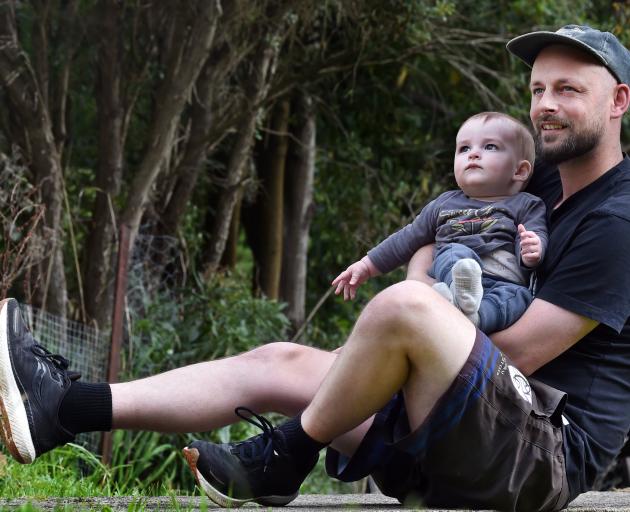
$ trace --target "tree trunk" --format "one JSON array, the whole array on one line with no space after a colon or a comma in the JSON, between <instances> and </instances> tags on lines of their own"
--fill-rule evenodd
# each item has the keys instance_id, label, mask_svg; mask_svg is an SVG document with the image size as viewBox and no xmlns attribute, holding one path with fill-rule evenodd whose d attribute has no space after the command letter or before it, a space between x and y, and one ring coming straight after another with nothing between
<instances>
[{"instance_id":1,"label":"tree trunk","mask_svg":"<svg viewBox=\"0 0 630 512\"><path fill-rule=\"evenodd\" d=\"M234 209L230 226L228 238L221 262L221 268L234 269L237 262L237 251L240 231L241 221L242 189L239 192L237 200Z\"/></svg>"},{"instance_id":2,"label":"tree trunk","mask_svg":"<svg viewBox=\"0 0 630 512\"><path fill-rule=\"evenodd\" d=\"M289 140L287 136L289 120L290 105L288 100L282 100L274 108L270 125L271 131L267 138L267 143L262 156L258 174L261 184L256 207L257 226L260 231L260 243L256 252L256 272L261 292L270 299L277 300L279 296L282 265L283 220L284 198L285 165Z\"/></svg>"},{"instance_id":3,"label":"tree trunk","mask_svg":"<svg viewBox=\"0 0 630 512\"><path fill-rule=\"evenodd\" d=\"M29 158L36 182L42 193L42 201L46 205L45 226L52 235L52 244L48 256L40 266L35 278L39 291L36 295L39 305L54 314L65 316L67 308L67 289L63 259L63 232L61 222L63 200L62 185L62 170L60 158L54 139L51 119L39 84L24 51L18 44L14 2L5 2L0 5L0 80L23 128L27 147L22 149Z\"/></svg>"},{"instance_id":4,"label":"tree trunk","mask_svg":"<svg viewBox=\"0 0 630 512\"><path fill-rule=\"evenodd\" d=\"M132 244L138 230L141 218L149 200L149 195L161 168L173 147L177 126L183 109L190 97L192 89L206 60L213 41L221 9L219 0L213 2L203 0L191 6L187 3L178 4L175 37L166 57L165 70L165 77L156 95L156 110L147 143L146 153L130 186L127 203L121 217L122 221L130 227Z\"/></svg>"},{"instance_id":5,"label":"tree trunk","mask_svg":"<svg viewBox=\"0 0 630 512\"><path fill-rule=\"evenodd\" d=\"M206 279L216 272L224 252L233 213L242 185L242 180L247 162L250 156L260 107L268 92L270 81L274 74L278 48L265 43L258 51L254 63L252 73L252 79L248 81L249 86L246 97L248 98L247 114L243 121L242 127L235 140L229 161L223 190L215 210L214 220L210 231L208 248L205 257L205 273Z\"/></svg>"},{"instance_id":6,"label":"tree trunk","mask_svg":"<svg viewBox=\"0 0 630 512\"><path fill-rule=\"evenodd\" d=\"M184 153L174 172L175 180L172 190L168 191L168 199L160 215L159 235L176 236L178 227L195 190L198 177L205 168L205 164L208 157L234 126L225 126L219 122L231 117L225 110L225 105L230 103L216 91L218 84L224 84L230 76L251 50L251 48L241 49L233 42L229 44L219 38L229 38L235 18L241 13L236 2L224 2L221 20L223 30L217 34L217 39L196 82L190 112L189 135L185 145Z\"/></svg>"},{"instance_id":7,"label":"tree trunk","mask_svg":"<svg viewBox=\"0 0 630 512\"><path fill-rule=\"evenodd\" d=\"M307 279L307 257L310 227L313 208L313 186L316 152L316 117L310 96L300 93L296 103L296 128L290 131L295 135L291 139L287 163L285 185L285 227L283 263L281 285L281 299L289 305L286 314L295 330L304 322Z\"/></svg>"},{"instance_id":8,"label":"tree trunk","mask_svg":"<svg viewBox=\"0 0 630 512\"><path fill-rule=\"evenodd\" d=\"M59 155L63 162L67 135L68 96L69 92L72 65L77 49L84 43L81 33L77 30L78 18L79 0L68 0L61 8L58 32L63 41L62 47L66 50L66 54L59 66L59 70L55 79L49 108L53 122L53 131Z\"/></svg>"},{"instance_id":9,"label":"tree trunk","mask_svg":"<svg viewBox=\"0 0 630 512\"><path fill-rule=\"evenodd\" d=\"M214 120L212 110L213 88L216 76L214 72L217 61L211 54L199 76L195 88L196 92L191 110L190 133L183 156L175 171L176 181L166 206L161 216L160 235L176 236L177 228L195 189L197 179L205 161L208 150L208 138Z\"/></svg>"},{"instance_id":10,"label":"tree trunk","mask_svg":"<svg viewBox=\"0 0 630 512\"><path fill-rule=\"evenodd\" d=\"M95 180L97 191L91 227L88 233L85 251L84 276L84 290L86 313L89 319L95 321L98 326L103 327L109 323L112 311L114 259L117 249L115 241L115 213L113 209L113 202L120 192L123 169L123 151L124 147L123 132L124 113L121 100L122 42L119 30L123 8L122 4L108 0L102 0L99 6L102 25L99 44L99 58L96 94L98 113L98 144L99 154Z\"/></svg>"}]
</instances>

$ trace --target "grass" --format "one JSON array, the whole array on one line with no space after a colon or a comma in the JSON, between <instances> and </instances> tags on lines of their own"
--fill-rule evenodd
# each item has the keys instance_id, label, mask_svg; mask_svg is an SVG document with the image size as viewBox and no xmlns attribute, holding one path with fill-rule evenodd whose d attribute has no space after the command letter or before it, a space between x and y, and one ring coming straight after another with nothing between
<instances>
[{"instance_id":1,"label":"grass","mask_svg":"<svg viewBox=\"0 0 630 512\"><path fill-rule=\"evenodd\" d=\"M122 485L114 477L126 468L114 467L110 468L102 464L99 458L81 446L69 444L40 457L34 465L21 465L0 452L0 495L4 499L25 499L37 502L57 498L84 498L124 496L133 498L127 510L140 511L146 509L143 503L150 496L171 496L175 510L184 510L174 498L178 495L190 495L195 489L185 490L173 489L161 483L154 483L150 485L133 488L128 485ZM69 505L55 507L55 510L109 510L108 505L86 506L77 503ZM31 503L10 510L18 510L23 512L41 510ZM9 510L9 507L0 507L0 510Z\"/></svg>"},{"instance_id":2,"label":"grass","mask_svg":"<svg viewBox=\"0 0 630 512\"><path fill-rule=\"evenodd\" d=\"M190 485L183 489L174 486L172 479L166 475L164 480L153 477L157 474L165 476L164 467L169 460L172 467L182 462L176 449L167 450L164 445L156 445L152 452L140 451L146 455L138 460L123 459L120 454L114 456L114 466L108 467L102 464L97 456L79 445L70 444L43 455L32 465L21 465L0 451L0 496L4 499L32 500L36 502L60 498L131 497L127 510L140 512L145 510L147 500L152 497L163 496L172 498L168 509L185 511L193 508L182 505L176 500L177 496L200 496L200 492L191 481ZM326 476L323 453L319 463L301 487L301 492L329 494L356 492L356 487L332 480ZM54 507L58 511L75 510L111 511L108 505L73 503ZM42 510L33 504L27 503L17 508L0 506L0 511L8 510L26 512ZM201 496L199 510L205 510L210 506L205 496ZM137 442L150 444L141 436ZM149 438L152 433L136 434Z\"/></svg>"}]
</instances>

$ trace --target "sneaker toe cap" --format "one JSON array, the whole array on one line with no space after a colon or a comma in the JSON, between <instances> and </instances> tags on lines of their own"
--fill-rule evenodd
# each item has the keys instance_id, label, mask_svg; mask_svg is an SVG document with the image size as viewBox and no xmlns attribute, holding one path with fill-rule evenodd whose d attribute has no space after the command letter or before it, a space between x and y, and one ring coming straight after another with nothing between
<instances>
[{"instance_id":1,"label":"sneaker toe cap","mask_svg":"<svg viewBox=\"0 0 630 512\"><path fill-rule=\"evenodd\" d=\"M196 468L206 481L212 486L224 494L230 496L238 496L242 498L254 497L249 484L245 478L246 474L242 465L237 458L233 456L227 444L217 444L204 441L195 441L188 446L188 449L196 449L199 454L196 464Z\"/></svg>"}]
</instances>

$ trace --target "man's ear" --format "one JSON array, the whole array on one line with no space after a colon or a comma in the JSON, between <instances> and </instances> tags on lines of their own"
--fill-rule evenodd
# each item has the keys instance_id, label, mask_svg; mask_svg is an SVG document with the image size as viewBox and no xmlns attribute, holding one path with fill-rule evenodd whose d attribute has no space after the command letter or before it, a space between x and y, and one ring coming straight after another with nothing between
<instances>
[{"instance_id":1,"label":"man's ear","mask_svg":"<svg viewBox=\"0 0 630 512\"><path fill-rule=\"evenodd\" d=\"M527 160L521 160L518 164L516 168L515 172L513 176L514 181L527 182L531 175L532 171L532 167L531 163Z\"/></svg>"},{"instance_id":2,"label":"man's ear","mask_svg":"<svg viewBox=\"0 0 630 512\"><path fill-rule=\"evenodd\" d=\"M622 117L629 107L630 103L630 87L625 84L618 84L615 88L615 93L613 97L613 102L611 108L611 118L615 119Z\"/></svg>"}]
</instances>

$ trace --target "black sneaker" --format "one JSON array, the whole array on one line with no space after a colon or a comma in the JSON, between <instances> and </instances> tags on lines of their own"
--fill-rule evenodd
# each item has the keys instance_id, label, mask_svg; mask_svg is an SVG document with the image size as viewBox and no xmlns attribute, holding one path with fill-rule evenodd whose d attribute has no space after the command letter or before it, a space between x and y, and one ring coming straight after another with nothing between
<instances>
[{"instance_id":1,"label":"black sneaker","mask_svg":"<svg viewBox=\"0 0 630 512\"><path fill-rule=\"evenodd\" d=\"M283 506L294 500L297 496L301 484L318 460L318 454L305 463L298 464L287 449L284 433L275 427L265 418L239 406L235 411L237 415L262 429L263 433L240 443L216 444L204 441L196 441L182 450L198 484L211 500L223 507L236 508L248 502L253 502L266 506ZM244 416L241 411L248 412L252 417Z\"/></svg>"},{"instance_id":2,"label":"black sneaker","mask_svg":"<svg viewBox=\"0 0 630 512\"><path fill-rule=\"evenodd\" d=\"M67 371L69 362L61 356L52 354L36 342L24 322L17 302L13 299L0 300L0 436L12 456L21 463L31 463L40 455L58 446L73 440L75 436L60 425L58 417L59 406L70 387L71 381L80 378L79 374Z\"/></svg>"}]
</instances>

